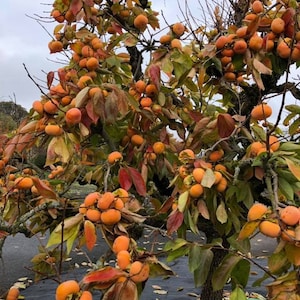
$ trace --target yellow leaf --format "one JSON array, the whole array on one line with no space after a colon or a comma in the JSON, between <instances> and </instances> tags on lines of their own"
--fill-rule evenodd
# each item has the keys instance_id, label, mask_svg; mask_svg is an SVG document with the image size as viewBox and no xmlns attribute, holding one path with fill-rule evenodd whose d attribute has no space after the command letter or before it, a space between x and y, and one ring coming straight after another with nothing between
<instances>
[{"instance_id":1,"label":"yellow leaf","mask_svg":"<svg viewBox=\"0 0 300 300\"><path fill-rule=\"evenodd\" d=\"M247 238L253 234L257 228L260 222L261 221L253 221L245 223L241 230L237 239L239 240L243 240Z\"/></svg>"},{"instance_id":2,"label":"yellow leaf","mask_svg":"<svg viewBox=\"0 0 300 300\"><path fill-rule=\"evenodd\" d=\"M293 161L287 158L285 158L286 164L287 162L288 167L291 172L297 179L298 180L300 180L300 166L295 164Z\"/></svg>"}]
</instances>

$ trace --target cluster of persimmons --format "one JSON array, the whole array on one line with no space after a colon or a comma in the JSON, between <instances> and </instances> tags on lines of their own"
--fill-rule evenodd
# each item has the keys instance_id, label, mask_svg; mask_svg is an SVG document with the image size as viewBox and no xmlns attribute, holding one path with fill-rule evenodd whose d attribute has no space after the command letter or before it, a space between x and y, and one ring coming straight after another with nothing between
<instances>
[{"instance_id":1,"label":"cluster of persimmons","mask_svg":"<svg viewBox=\"0 0 300 300\"><path fill-rule=\"evenodd\" d=\"M206 205L206 191L210 190L224 198L236 174L226 164L226 152L218 138L208 145L204 145L207 149L194 149L180 145L170 145L170 138L163 132L164 140L155 132L150 132L156 122L163 127L185 129L194 127L186 125L191 119L199 121L206 114L193 111L185 96L179 96L190 88L202 91L203 85L209 81L208 74L198 74L199 66L212 57L220 62L220 75L227 85L243 85L250 74L257 82L259 88L263 89L259 82L260 74L271 74L273 68L271 59L272 55L294 62L300 60L300 35L294 20L296 10L280 0L270 9L263 1L257 0L251 2L241 27L232 26L224 32L218 32L212 37L207 48L199 49L197 45L186 49L184 35L190 31L183 23L179 22L169 26L169 31L158 39L158 47L151 45L159 61L149 67L140 79L133 80L132 57L124 52L114 50L120 46L136 46L136 40L150 28L159 28L157 13L148 8L143 8L139 1L113 1L109 9L102 0L86 1L55 0L50 17L60 24L54 28L53 40L48 43L49 53L64 54L70 60L68 65L48 74L47 81L49 93L44 93L39 100L33 102L28 122L21 125L12 141L1 143L0 184L5 206L14 195L18 195L15 203L25 205L24 197L32 195L38 205L59 197L52 191L51 180L61 179L77 154L81 157L76 161L85 166L96 166L102 162L108 174L111 169L125 172L135 154L143 159L136 165L150 168L167 153L174 164L169 168L174 170L174 179L170 185L173 189L172 196L171 214L179 211L183 214L190 204L207 220L215 211L209 211ZM128 189L119 187L110 191L106 188L88 194L76 210L82 221L83 240L88 250L92 250L96 244L98 227L112 235L109 245L116 258L116 264L86 274L81 282L70 280L62 282L56 290L56 300L64 300L73 295L82 300L93 299L88 285L97 282L97 287L109 293L121 293L124 300L127 293L134 300L137 296L137 286L142 286L151 274L151 256L140 251L126 229L127 219L139 210L133 208L129 191L134 175L128 173L124 185L128 184ZM261 203L255 203L249 209L247 222L240 235L239 239L248 238L257 229L267 236L279 238L298 247L300 238L300 210L291 204L274 210ZM46 164L50 169L47 179L38 179L35 171L27 168L20 171L9 164L14 152L19 154L32 147L39 137L49 145ZM91 150L80 144L87 141L98 121L105 127L121 119L124 133L115 149L105 150L105 155L99 160L94 159L98 149ZM255 159L259 157L270 156L280 148L280 142L274 131L264 138L253 138L245 149L243 159ZM168 52L175 53L173 59L183 54L197 66L179 76L175 66L167 75L171 83L161 82L161 68L168 68L172 61L166 59L165 64L159 60ZM251 111L251 122L260 128L272 114L272 107L265 102L260 101ZM172 79L181 91L175 96L188 106L181 110L173 103L169 94L177 89L172 86ZM6 297L10 300L18 299L18 290L13 286ZM194 72L199 85L183 80ZM183 110L186 117L180 127L176 122ZM234 124L231 133L238 132L237 124L230 115L230 119ZM138 179L148 179L145 171ZM118 38L128 33L127 39ZM9 222L12 214L7 212ZM188 196L184 199L179 196L184 194ZM80 23L85 26L77 28Z\"/></svg>"}]
</instances>

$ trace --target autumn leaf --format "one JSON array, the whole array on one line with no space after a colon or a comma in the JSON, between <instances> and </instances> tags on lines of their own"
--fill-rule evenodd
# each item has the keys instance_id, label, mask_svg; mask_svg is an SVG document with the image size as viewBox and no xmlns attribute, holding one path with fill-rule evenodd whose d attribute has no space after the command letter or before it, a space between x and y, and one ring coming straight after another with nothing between
<instances>
[{"instance_id":1,"label":"autumn leaf","mask_svg":"<svg viewBox=\"0 0 300 300\"><path fill-rule=\"evenodd\" d=\"M217 220L222 224L226 223L228 219L228 215L225 207L225 204L222 200L221 202L217 208L216 213Z\"/></svg>"},{"instance_id":2,"label":"autumn leaf","mask_svg":"<svg viewBox=\"0 0 300 300\"><path fill-rule=\"evenodd\" d=\"M151 81L156 87L159 91L160 87L160 67L156 64L152 64L154 65L149 66L148 71L147 69Z\"/></svg>"},{"instance_id":3,"label":"autumn leaf","mask_svg":"<svg viewBox=\"0 0 300 300\"><path fill-rule=\"evenodd\" d=\"M174 201L174 198L173 197L169 197L161 206L158 212L159 213L167 213L171 208Z\"/></svg>"},{"instance_id":4,"label":"autumn leaf","mask_svg":"<svg viewBox=\"0 0 300 300\"><path fill-rule=\"evenodd\" d=\"M118 176L119 180L120 186L127 191L131 188L132 184L132 179L128 172L127 172L126 168L121 168L120 167Z\"/></svg>"},{"instance_id":5,"label":"autumn leaf","mask_svg":"<svg viewBox=\"0 0 300 300\"><path fill-rule=\"evenodd\" d=\"M37 190L40 195L45 198L52 199L57 199L57 195L56 194L46 183L37 177L33 176L32 175L32 179Z\"/></svg>"},{"instance_id":6,"label":"autumn leaf","mask_svg":"<svg viewBox=\"0 0 300 300\"><path fill-rule=\"evenodd\" d=\"M83 6L82 0L72 0L70 7L71 8L69 8L73 15L76 16L82 8Z\"/></svg>"},{"instance_id":7,"label":"autumn leaf","mask_svg":"<svg viewBox=\"0 0 300 300\"><path fill-rule=\"evenodd\" d=\"M89 220L85 220L84 225L84 234L86 246L89 251L91 251L94 247L96 243L97 239L97 236L95 227L94 223L93 223Z\"/></svg>"},{"instance_id":8,"label":"autumn leaf","mask_svg":"<svg viewBox=\"0 0 300 300\"><path fill-rule=\"evenodd\" d=\"M130 175L131 178L137 192L140 196L146 196L147 191L146 189L146 185L143 179L141 174L140 174L138 170L132 167L127 167L127 170Z\"/></svg>"},{"instance_id":9,"label":"autumn leaf","mask_svg":"<svg viewBox=\"0 0 300 300\"><path fill-rule=\"evenodd\" d=\"M119 269L111 267L112 266L108 266L98 270L92 271L83 277L82 282L84 284L95 284L112 282L119 278L120 277L125 275L127 274L123 271Z\"/></svg>"},{"instance_id":10,"label":"autumn leaf","mask_svg":"<svg viewBox=\"0 0 300 300\"><path fill-rule=\"evenodd\" d=\"M267 66L258 60L259 59L254 58L253 61L253 66L259 73L268 75L272 75L272 70L267 67Z\"/></svg>"},{"instance_id":11,"label":"autumn leaf","mask_svg":"<svg viewBox=\"0 0 300 300\"><path fill-rule=\"evenodd\" d=\"M202 200L202 199L198 201L197 206L198 211L202 216L204 218L208 220L210 219L210 217L208 209L206 204L204 200Z\"/></svg>"},{"instance_id":12,"label":"autumn leaf","mask_svg":"<svg viewBox=\"0 0 300 300\"><path fill-rule=\"evenodd\" d=\"M184 214L178 210L174 210L169 216L167 220L167 230L170 235L178 230L178 228L182 225L184 217Z\"/></svg>"},{"instance_id":13,"label":"autumn leaf","mask_svg":"<svg viewBox=\"0 0 300 300\"><path fill-rule=\"evenodd\" d=\"M186 191L184 192L179 195L178 202L178 209L180 212L184 212L189 198L189 191Z\"/></svg>"},{"instance_id":14,"label":"autumn leaf","mask_svg":"<svg viewBox=\"0 0 300 300\"><path fill-rule=\"evenodd\" d=\"M9 234L8 232L0 230L0 239L7 237Z\"/></svg>"},{"instance_id":15,"label":"autumn leaf","mask_svg":"<svg viewBox=\"0 0 300 300\"><path fill-rule=\"evenodd\" d=\"M51 86L54 79L54 73L55 72L52 71L48 72L47 77L47 86L49 90Z\"/></svg>"},{"instance_id":16,"label":"autumn leaf","mask_svg":"<svg viewBox=\"0 0 300 300\"><path fill-rule=\"evenodd\" d=\"M231 135L235 128L235 122L231 115L226 113L221 113L220 115L219 113L217 120L217 124L218 132L220 137L223 138L227 137Z\"/></svg>"},{"instance_id":17,"label":"autumn leaf","mask_svg":"<svg viewBox=\"0 0 300 300\"><path fill-rule=\"evenodd\" d=\"M285 29L284 33L286 37L292 38L294 37L295 29L295 14L296 12L294 8L290 7L286 8L281 17L285 24Z\"/></svg>"},{"instance_id":18,"label":"autumn leaf","mask_svg":"<svg viewBox=\"0 0 300 300\"><path fill-rule=\"evenodd\" d=\"M300 165L296 165L293 161L287 158L285 158L286 164L287 162L288 167L291 172L297 179L298 180L300 180Z\"/></svg>"},{"instance_id":19,"label":"autumn leaf","mask_svg":"<svg viewBox=\"0 0 300 300\"><path fill-rule=\"evenodd\" d=\"M104 300L129 300L127 299L134 300L138 300L138 292L137 285L131 280L124 280L126 281L121 281L114 284L106 291L101 299Z\"/></svg>"},{"instance_id":20,"label":"autumn leaf","mask_svg":"<svg viewBox=\"0 0 300 300\"><path fill-rule=\"evenodd\" d=\"M237 240L243 240L251 236L255 231L257 229L260 222L261 221L252 221L244 224L244 225L239 233Z\"/></svg>"},{"instance_id":21,"label":"autumn leaf","mask_svg":"<svg viewBox=\"0 0 300 300\"><path fill-rule=\"evenodd\" d=\"M61 68L57 70L58 74L58 75L61 86L62 84L62 86L64 90L66 86L66 70L63 68Z\"/></svg>"},{"instance_id":22,"label":"autumn leaf","mask_svg":"<svg viewBox=\"0 0 300 300\"><path fill-rule=\"evenodd\" d=\"M300 254L299 247L293 244L286 244L285 249L286 255L288 259L292 264L296 266L300 266Z\"/></svg>"}]
</instances>

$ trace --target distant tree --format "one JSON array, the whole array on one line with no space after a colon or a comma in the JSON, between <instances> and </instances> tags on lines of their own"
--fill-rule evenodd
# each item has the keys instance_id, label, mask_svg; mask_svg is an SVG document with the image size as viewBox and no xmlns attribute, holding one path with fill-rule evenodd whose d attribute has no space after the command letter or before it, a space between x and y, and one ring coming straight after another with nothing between
<instances>
[{"instance_id":1,"label":"distant tree","mask_svg":"<svg viewBox=\"0 0 300 300\"><path fill-rule=\"evenodd\" d=\"M0 133L6 133L12 130L17 128L17 123L13 118L12 116L2 112L0 112Z\"/></svg>"},{"instance_id":2,"label":"distant tree","mask_svg":"<svg viewBox=\"0 0 300 300\"><path fill-rule=\"evenodd\" d=\"M17 104L13 101L4 101L0 102L0 113L6 115L10 116L14 122L19 123L23 118L27 116L28 113L25 108L18 104ZM2 119L1 117L1 121L3 121Z\"/></svg>"}]
</instances>

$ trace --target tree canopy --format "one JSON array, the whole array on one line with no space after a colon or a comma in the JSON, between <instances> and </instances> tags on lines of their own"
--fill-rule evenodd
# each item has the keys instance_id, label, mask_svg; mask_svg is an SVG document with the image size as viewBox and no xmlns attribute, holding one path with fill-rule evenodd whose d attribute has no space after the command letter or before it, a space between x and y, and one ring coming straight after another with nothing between
<instances>
[{"instance_id":1,"label":"tree canopy","mask_svg":"<svg viewBox=\"0 0 300 300\"><path fill-rule=\"evenodd\" d=\"M99 262L96 269L85 275L79 283L75 280L61 282L56 291L56 299L65 299L71 293L78 300L86 291L101 290L104 299L138 299L149 276L173 275L172 270L159 260L155 252L137 247L135 229L147 227L167 237L163 250L169 261L188 254L190 270L198 287L202 287L201 299L221 300L224 286L230 277L232 290L230 299L246 299L245 293L252 263L250 239L258 232L278 240L278 247L268 260L268 270L261 266L266 275L260 282L268 277L274 281L267 286L269 299L299 299L299 235L300 147L298 143L299 126L298 85L290 74L292 68L298 68L300 59L299 3L294 1L263 2L259 1L228 3L233 13L226 16L225 6L207 3L210 20L202 23L191 13L186 0L181 22L170 23L153 10L149 1L54 0L51 16L58 23L54 28L53 37L48 46L50 53L62 55L67 64L47 73L47 88L40 87L42 99L34 101L28 116L12 136L2 136L0 165L2 199L0 228L2 237L20 232L30 237L38 232L51 232L47 244L33 260L37 278L56 272L75 245L92 251L100 232L112 251L117 264L109 265ZM77 200L69 199L67 192L74 182L96 185L96 190ZM44 169L34 166L27 157L34 146L47 150ZM201 231L206 235L206 242L197 239ZM274 98L280 111L274 116ZM193 240L187 239L187 230L195 236ZM291 94L296 104L286 103Z\"/></svg>"}]
</instances>

